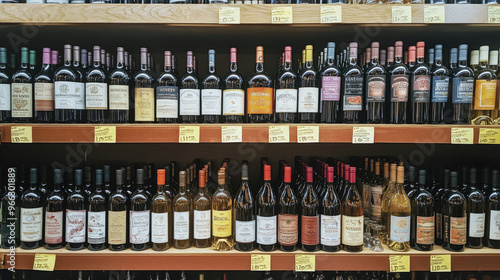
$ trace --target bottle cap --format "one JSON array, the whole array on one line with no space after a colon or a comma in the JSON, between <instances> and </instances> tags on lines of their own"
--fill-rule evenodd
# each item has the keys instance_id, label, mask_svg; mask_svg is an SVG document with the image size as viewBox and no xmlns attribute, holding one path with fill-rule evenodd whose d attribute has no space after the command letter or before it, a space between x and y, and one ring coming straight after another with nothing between
<instances>
[{"instance_id":1,"label":"bottle cap","mask_svg":"<svg viewBox=\"0 0 500 280\"><path fill-rule=\"evenodd\" d=\"M242 180L248 180L248 165L246 164L242 164Z\"/></svg>"},{"instance_id":2,"label":"bottle cap","mask_svg":"<svg viewBox=\"0 0 500 280\"><path fill-rule=\"evenodd\" d=\"M329 167L331 166L327 167L327 181L328 183L332 183L334 178L334 167Z\"/></svg>"},{"instance_id":3,"label":"bottle cap","mask_svg":"<svg viewBox=\"0 0 500 280\"><path fill-rule=\"evenodd\" d=\"M186 171L180 171L179 174L179 186L185 187L186 185Z\"/></svg>"},{"instance_id":4,"label":"bottle cap","mask_svg":"<svg viewBox=\"0 0 500 280\"><path fill-rule=\"evenodd\" d=\"M457 172L454 171L450 173L450 175L451 187L453 188L458 186L458 180L457 176L458 176Z\"/></svg>"},{"instance_id":5,"label":"bottle cap","mask_svg":"<svg viewBox=\"0 0 500 280\"><path fill-rule=\"evenodd\" d=\"M30 168L30 184L36 184L37 182L37 168Z\"/></svg>"},{"instance_id":6,"label":"bottle cap","mask_svg":"<svg viewBox=\"0 0 500 280\"><path fill-rule=\"evenodd\" d=\"M349 182L352 183L356 183L356 167L350 167L350 178Z\"/></svg>"},{"instance_id":7,"label":"bottle cap","mask_svg":"<svg viewBox=\"0 0 500 280\"><path fill-rule=\"evenodd\" d=\"M397 183L399 184L403 184L404 182L404 166L397 166Z\"/></svg>"},{"instance_id":8,"label":"bottle cap","mask_svg":"<svg viewBox=\"0 0 500 280\"><path fill-rule=\"evenodd\" d=\"M116 185L123 185L123 181L124 177L123 179L124 175L123 177L124 171L121 169L117 169L116 172ZM127 169L129 168L128 166Z\"/></svg>"},{"instance_id":9,"label":"bottle cap","mask_svg":"<svg viewBox=\"0 0 500 280\"><path fill-rule=\"evenodd\" d=\"M81 169L76 169L75 172L75 185L77 185L81 186L82 184L83 174L83 170Z\"/></svg>"},{"instance_id":10,"label":"bottle cap","mask_svg":"<svg viewBox=\"0 0 500 280\"><path fill-rule=\"evenodd\" d=\"M144 183L144 169L137 169L136 174L136 181L137 185L143 185Z\"/></svg>"},{"instance_id":11,"label":"bottle cap","mask_svg":"<svg viewBox=\"0 0 500 280\"><path fill-rule=\"evenodd\" d=\"M63 180L62 177L62 169L54 169L54 183L57 184L61 184Z\"/></svg>"},{"instance_id":12,"label":"bottle cap","mask_svg":"<svg viewBox=\"0 0 500 280\"><path fill-rule=\"evenodd\" d=\"M265 166L264 164L264 180L266 181L270 181L271 179L271 166L266 164Z\"/></svg>"},{"instance_id":13,"label":"bottle cap","mask_svg":"<svg viewBox=\"0 0 500 280\"><path fill-rule=\"evenodd\" d=\"M287 166L284 169L284 182L286 183L290 183L291 181L291 167Z\"/></svg>"},{"instance_id":14,"label":"bottle cap","mask_svg":"<svg viewBox=\"0 0 500 280\"><path fill-rule=\"evenodd\" d=\"M313 168L311 167L307 167L307 181L308 183L312 183L313 181Z\"/></svg>"},{"instance_id":15,"label":"bottle cap","mask_svg":"<svg viewBox=\"0 0 500 280\"><path fill-rule=\"evenodd\" d=\"M199 171L199 187L202 188L206 186L206 170L204 169Z\"/></svg>"},{"instance_id":16,"label":"bottle cap","mask_svg":"<svg viewBox=\"0 0 500 280\"><path fill-rule=\"evenodd\" d=\"M102 185L103 183L103 170L101 169L96 169L96 185Z\"/></svg>"},{"instance_id":17,"label":"bottle cap","mask_svg":"<svg viewBox=\"0 0 500 280\"><path fill-rule=\"evenodd\" d=\"M426 182L426 170L419 170L419 185L424 186Z\"/></svg>"},{"instance_id":18,"label":"bottle cap","mask_svg":"<svg viewBox=\"0 0 500 280\"><path fill-rule=\"evenodd\" d=\"M224 185L225 183L226 176L225 171L225 169L221 168L218 173L218 181L219 185Z\"/></svg>"},{"instance_id":19,"label":"bottle cap","mask_svg":"<svg viewBox=\"0 0 500 280\"><path fill-rule=\"evenodd\" d=\"M157 185L165 185L165 169L158 169L157 172Z\"/></svg>"}]
</instances>

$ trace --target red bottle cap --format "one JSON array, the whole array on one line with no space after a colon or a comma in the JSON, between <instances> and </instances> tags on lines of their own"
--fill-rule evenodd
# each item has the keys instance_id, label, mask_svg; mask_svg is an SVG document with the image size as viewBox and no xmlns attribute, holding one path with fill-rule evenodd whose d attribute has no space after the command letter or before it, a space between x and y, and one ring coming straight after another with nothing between
<instances>
[{"instance_id":1,"label":"red bottle cap","mask_svg":"<svg viewBox=\"0 0 500 280\"><path fill-rule=\"evenodd\" d=\"M291 181L291 167L287 166L284 169L284 182L286 183L290 183Z\"/></svg>"},{"instance_id":2,"label":"red bottle cap","mask_svg":"<svg viewBox=\"0 0 500 280\"><path fill-rule=\"evenodd\" d=\"M350 167L350 183L356 183L356 167Z\"/></svg>"},{"instance_id":3,"label":"red bottle cap","mask_svg":"<svg viewBox=\"0 0 500 280\"><path fill-rule=\"evenodd\" d=\"M332 183L334 178L334 168L332 167L327 167L327 181L328 183Z\"/></svg>"},{"instance_id":4,"label":"red bottle cap","mask_svg":"<svg viewBox=\"0 0 500 280\"><path fill-rule=\"evenodd\" d=\"M345 166L344 164L344 178L345 180L349 180L351 178L349 177L350 171L350 166L346 164Z\"/></svg>"},{"instance_id":5,"label":"red bottle cap","mask_svg":"<svg viewBox=\"0 0 500 280\"><path fill-rule=\"evenodd\" d=\"M165 185L165 169L158 169L157 172L157 184L160 185Z\"/></svg>"},{"instance_id":6,"label":"red bottle cap","mask_svg":"<svg viewBox=\"0 0 500 280\"><path fill-rule=\"evenodd\" d=\"M204 169L199 171L199 185L200 189L201 187L205 187L206 185L206 170Z\"/></svg>"},{"instance_id":7,"label":"red bottle cap","mask_svg":"<svg viewBox=\"0 0 500 280\"><path fill-rule=\"evenodd\" d=\"M313 168L311 167L307 167L307 181L308 183L312 183L313 181Z\"/></svg>"},{"instance_id":8,"label":"red bottle cap","mask_svg":"<svg viewBox=\"0 0 500 280\"><path fill-rule=\"evenodd\" d=\"M270 181L271 179L271 166L269 165L264 165L264 180L266 181Z\"/></svg>"}]
</instances>

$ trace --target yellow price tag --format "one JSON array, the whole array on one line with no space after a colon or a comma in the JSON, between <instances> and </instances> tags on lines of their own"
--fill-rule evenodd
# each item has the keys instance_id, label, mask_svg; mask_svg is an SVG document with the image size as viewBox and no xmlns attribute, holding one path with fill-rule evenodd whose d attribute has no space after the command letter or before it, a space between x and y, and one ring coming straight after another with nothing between
<instances>
[{"instance_id":1,"label":"yellow price tag","mask_svg":"<svg viewBox=\"0 0 500 280\"><path fill-rule=\"evenodd\" d=\"M12 126L11 129L11 142L14 143L32 143L32 127L30 126Z\"/></svg>"},{"instance_id":2,"label":"yellow price tag","mask_svg":"<svg viewBox=\"0 0 500 280\"><path fill-rule=\"evenodd\" d=\"M295 271L300 272L314 272L315 270L315 255L302 255L299 254L295 255Z\"/></svg>"},{"instance_id":3,"label":"yellow price tag","mask_svg":"<svg viewBox=\"0 0 500 280\"><path fill-rule=\"evenodd\" d=\"M200 133L200 127L198 126L179 126L179 143L199 143Z\"/></svg>"},{"instance_id":4,"label":"yellow price tag","mask_svg":"<svg viewBox=\"0 0 500 280\"><path fill-rule=\"evenodd\" d=\"M292 24L293 22L293 12L292 7L273 7L271 11L272 23L275 24Z\"/></svg>"},{"instance_id":5,"label":"yellow price tag","mask_svg":"<svg viewBox=\"0 0 500 280\"><path fill-rule=\"evenodd\" d=\"M451 144L473 144L474 142L474 129L472 128L451 128Z\"/></svg>"},{"instance_id":6,"label":"yellow price tag","mask_svg":"<svg viewBox=\"0 0 500 280\"><path fill-rule=\"evenodd\" d=\"M443 5L424 5L424 23L444 23L446 22L445 15L445 6Z\"/></svg>"},{"instance_id":7,"label":"yellow price tag","mask_svg":"<svg viewBox=\"0 0 500 280\"><path fill-rule=\"evenodd\" d=\"M412 21L412 13L411 6L397 5L399 6L392 6L392 23L411 23Z\"/></svg>"},{"instance_id":8,"label":"yellow price tag","mask_svg":"<svg viewBox=\"0 0 500 280\"><path fill-rule=\"evenodd\" d=\"M390 257L389 255L390 263L390 272L410 272L410 256L408 255L391 255Z\"/></svg>"},{"instance_id":9,"label":"yellow price tag","mask_svg":"<svg viewBox=\"0 0 500 280\"><path fill-rule=\"evenodd\" d=\"M271 269L271 256L269 255L252 254L251 257L251 271L270 271Z\"/></svg>"},{"instance_id":10,"label":"yellow price tag","mask_svg":"<svg viewBox=\"0 0 500 280\"><path fill-rule=\"evenodd\" d=\"M500 129L496 128L480 128L478 144L500 144Z\"/></svg>"},{"instance_id":11,"label":"yellow price tag","mask_svg":"<svg viewBox=\"0 0 500 280\"><path fill-rule=\"evenodd\" d=\"M94 129L94 142L97 143L116 143L116 126L95 126Z\"/></svg>"},{"instance_id":12,"label":"yellow price tag","mask_svg":"<svg viewBox=\"0 0 500 280\"><path fill-rule=\"evenodd\" d=\"M320 16L321 18L321 23L338 23L342 22L342 8L339 4L334 6L321 6Z\"/></svg>"},{"instance_id":13,"label":"yellow price tag","mask_svg":"<svg viewBox=\"0 0 500 280\"><path fill-rule=\"evenodd\" d=\"M430 260L430 272L451 272L451 255L431 255Z\"/></svg>"},{"instance_id":14,"label":"yellow price tag","mask_svg":"<svg viewBox=\"0 0 500 280\"><path fill-rule=\"evenodd\" d=\"M488 23L500 23L500 6L488 6Z\"/></svg>"},{"instance_id":15,"label":"yellow price tag","mask_svg":"<svg viewBox=\"0 0 500 280\"><path fill-rule=\"evenodd\" d=\"M373 144L374 142L374 127L353 127L352 142L354 144Z\"/></svg>"},{"instance_id":16,"label":"yellow price tag","mask_svg":"<svg viewBox=\"0 0 500 280\"><path fill-rule=\"evenodd\" d=\"M56 256L55 254L35 254L34 262L33 266L33 270L46 271L54 271Z\"/></svg>"},{"instance_id":17,"label":"yellow price tag","mask_svg":"<svg viewBox=\"0 0 500 280\"><path fill-rule=\"evenodd\" d=\"M298 143L315 143L319 142L319 127L317 126L297 126L297 139Z\"/></svg>"},{"instance_id":18,"label":"yellow price tag","mask_svg":"<svg viewBox=\"0 0 500 280\"><path fill-rule=\"evenodd\" d=\"M289 126L285 125L280 125L278 126L269 126L268 130L269 138L269 143L288 143L289 141Z\"/></svg>"},{"instance_id":19,"label":"yellow price tag","mask_svg":"<svg viewBox=\"0 0 500 280\"><path fill-rule=\"evenodd\" d=\"M241 143L242 141L242 126L222 126L221 131L221 138L223 143Z\"/></svg>"},{"instance_id":20,"label":"yellow price tag","mask_svg":"<svg viewBox=\"0 0 500 280\"><path fill-rule=\"evenodd\" d=\"M220 7L219 10L219 24L240 24L240 8L238 7Z\"/></svg>"}]
</instances>

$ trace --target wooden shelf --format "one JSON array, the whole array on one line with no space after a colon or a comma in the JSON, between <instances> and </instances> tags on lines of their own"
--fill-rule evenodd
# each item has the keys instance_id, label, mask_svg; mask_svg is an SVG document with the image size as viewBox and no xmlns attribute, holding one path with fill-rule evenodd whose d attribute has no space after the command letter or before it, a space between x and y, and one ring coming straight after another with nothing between
<instances>
[{"instance_id":1,"label":"wooden shelf","mask_svg":"<svg viewBox=\"0 0 500 280\"><path fill-rule=\"evenodd\" d=\"M100 24L133 23L193 25L219 25L219 7L240 7L240 24L271 24L271 11L272 7L289 6L293 7L293 25L314 24L321 24L320 12L322 4L296 5L200 5L193 4L181 5L159 4L1 4L0 9L0 22L5 23L40 24L76 24L89 23ZM342 5L342 24L392 24L392 5ZM465 5L449 4L445 6L446 24L488 24L488 8L492 5L469 4ZM412 11L412 24L424 24L424 5L420 4L411 5Z\"/></svg>"},{"instance_id":2,"label":"wooden shelf","mask_svg":"<svg viewBox=\"0 0 500 280\"><path fill-rule=\"evenodd\" d=\"M32 269L35 254L56 254L56 261L55 270L203 270L216 271L239 270L246 271L250 270L250 262L251 254L271 254L271 264L272 270L294 270L294 263L295 254L316 254L316 270L323 271L389 271L389 255L410 255L411 271L430 271L430 255L451 254L452 271L500 271L500 250L487 248L479 249L467 249L463 252L450 252L436 246L436 249L430 252L413 251L402 253L392 251L387 248L382 252L373 252L367 249L359 253L350 253L343 251L332 253L321 252L309 253L299 251L288 253L279 251L271 252L239 252L234 250L226 252L217 252L210 249L204 249L192 248L183 250L171 249L161 252L150 250L137 252L130 250L115 252L107 250L96 252L87 250L77 251L70 251L65 249L55 250L47 250L43 249L29 250L16 249L16 262L15 269ZM8 268L8 250L0 250L0 255L5 262L3 268Z\"/></svg>"}]
</instances>

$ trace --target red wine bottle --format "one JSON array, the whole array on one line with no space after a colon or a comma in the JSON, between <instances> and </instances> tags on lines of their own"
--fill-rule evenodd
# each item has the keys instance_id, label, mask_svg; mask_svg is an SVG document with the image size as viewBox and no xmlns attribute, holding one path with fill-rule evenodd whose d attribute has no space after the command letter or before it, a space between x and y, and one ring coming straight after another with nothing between
<instances>
[{"instance_id":1,"label":"red wine bottle","mask_svg":"<svg viewBox=\"0 0 500 280\"><path fill-rule=\"evenodd\" d=\"M366 119L367 123L383 123L384 119L385 102L386 78L385 68L379 64L379 42L372 42L371 47L371 59L370 63L365 71L365 92L366 96L365 99L366 104L365 108L366 112Z\"/></svg>"},{"instance_id":2,"label":"red wine bottle","mask_svg":"<svg viewBox=\"0 0 500 280\"><path fill-rule=\"evenodd\" d=\"M25 191L21 197L21 217L20 221L21 225L21 235L20 237L22 249L35 249L43 246L43 238L42 240L43 232L43 196L38 185L38 168L30 168L30 187Z\"/></svg>"},{"instance_id":3,"label":"red wine bottle","mask_svg":"<svg viewBox=\"0 0 500 280\"><path fill-rule=\"evenodd\" d=\"M319 201L317 197L316 193L313 187L313 167L307 167L306 174L307 181L305 193L302 199L301 204L301 242L302 244L301 249L304 251L314 252L320 249L319 232Z\"/></svg>"},{"instance_id":4,"label":"red wine bottle","mask_svg":"<svg viewBox=\"0 0 500 280\"><path fill-rule=\"evenodd\" d=\"M33 82L33 77L29 68L28 61L28 48L24 47L21 50L21 63L19 67L12 76L11 93L11 102L16 106L12 106L11 113L11 118L12 122L25 123L30 123L34 122L34 105Z\"/></svg>"},{"instance_id":5,"label":"red wine bottle","mask_svg":"<svg viewBox=\"0 0 500 280\"><path fill-rule=\"evenodd\" d=\"M87 72L85 80L85 97L86 95L85 107L87 111L87 121L90 123L103 123L109 121L107 117L108 113L108 89L106 72L102 65L101 57L99 54L101 50L99 46L94 46L93 65Z\"/></svg>"},{"instance_id":6,"label":"red wine bottle","mask_svg":"<svg viewBox=\"0 0 500 280\"><path fill-rule=\"evenodd\" d=\"M130 120L130 101L131 97L130 90L130 77L125 68L124 61L125 60L123 47L117 47L117 59L115 68L109 73L109 115L111 123L128 123Z\"/></svg>"},{"instance_id":7,"label":"red wine bottle","mask_svg":"<svg viewBox=\"0 0 500 280\"><path fill-rule=\"evenodd\" d=\"M334 167L327 167L327 189L325 195L322 200L320 222L320 228L321 246L324 251L331 252L339 251L341 247L341 212L340 210L341 202L334 189L333 181L334 177Z\"/></svg>"},{"instance_id":8,"label":"red wine bottle","mask_svg":"<svg viewBox=\"0 0 500 280\"><path fill-rule=\"evenodd\" d=\"M403 62L403 45L402 41L398 41L395 43L394 64L389 66L387 71L388 75L387 92L387 100L389 116L388 115L389 123L396 124L403 124L407 123L406 116L407 118L407 108L409 85L409 72L407 67Z\"/></svg>"},{"instance_id":9,"label":"red wine bottle","mask_svg":"<svg viewBox=\"0 0 500 280\"><path fill-rule=\"evenodd\" d=\"M204 123L217 123L221 121L222 107L222 98L221 81L220 77L216 73L215 60L215 50L210 49L208 53L208 72L207 76L203 79L202 83L201 98L201 111L202 119Z\"/></svg>"},{"instance_id":10,"label":"red wine bottle","mask_svg":"<svg viewBox=\"0 0 500 280\"><path fill-rule=\"evenodd\" d=\"M66 235L65 240L67 244L66 247L69 250L80 250L86 248L86 230L87 214L86 201L87 197L82 187L83 185L83 169L75 169L75 190L67 197L66 220L65 224L66 226L65 231Z\"/></svg>"},{"instance_id":11,"label":"red wine bottle","mask_svg":"<svg viewBox=\"0 0 500 280\"><path fill-rule=\"evenodd\" d=\"M297 91L296 86L297 76L292 70L292 48L288 46L285 48L283 65L282 66L276 82L275 111L275 122L280 123L292 123L296 121L297 113Z\"/></svg>"},{"instance_id":12,"label":"red wine bottle","mask_svg":"<svg viewBox=\"0 0 500 280\"><path fill-rule=\"evenodd\" d=\"M264 251L273 251L277 249L277 222L278 206L275 194L271 184L271 166L266 164L264 166L264 182L257 195L256 202L257 230L256 228L257 236L257 249Z\"/></svg>"},{"instance_id":13,"label":"red wine bottle","mask_svg":"<svg viewBox=\"0 0 500 280\"><path fill-rule=\"evenodd\" d=\"M336 123L340 122L340 103L341 81L341 71L335 60L335 43L329 42L327 45L326 62L324 68L321 73L321 105L320 109L321 117L321 122L326 123Z\"/></svg>"},{"instance_id":14,"label":"red wine bottle","mask_svg":"<svg viewBox=\"0 0 500 280\"><path fill-rule=\"evenodd\" d=\"M415 124L423 124L428 123L429 115L431 83L431 72L429 67L424 63L425 46L425 42L417 42L416 63L410 70L410 84L411 106L409 110L412 117L411 122Z\"/></svg>"},{"instance_id":15,"label":"red wine bottle","mask_svg":"<svg viewBox=\"0 0 500 280\"><path fill-rule=\"evenodd\" d=\"M179 96L178 77L174 72L172 66L172 55L170 51L164 51L164 69L163 73L159 76L158 81L158 86L156 89L156 121L159 123L177 123L179 116Z\"/></svg>"},{"instance_id":16,"label":"red wine bottle","mask_svg":"<svg viewBox=\"0 0 500 280\"><path fill-rule=\"evenodd\" d=\"M42 66L39 72L35 77L34 82L35 104L36 118L37 122L44 123L49 123L54 121L54 93L53 72L53 68L51 64L51 52L50 48L44 48L43 53Z\"/></svg>"},{"instance_id":17,"label":"red wine bottle","mask_svg":"<svg viewBox=\"0 0 500 280\"><path fill-rule=\"evenodd\" d=\"M65 195L61 188L63 181L62 169L54 169L54 178L53 191L48 196L45 202L45 226L44 233L45 249L59 249L64 247L64 213L66 202Z\"/></svg>"},{"instance_id":18,"label":"red wine bottle","mask_svg":"<svg viewBox=\"0 0 500 280\"><path fill-rule=\"evenodd\" d=\"M102 250L107 248L107 216L108 197L103 188L103 170L98 168L95 172L96 176L95 179L96 189L89 198L88 213L88 223L87 227L88 249L94 251Z\"/></svg>"},{"instance_id":19,"label":"red wine bottle","mask_svg":"<svg viewBox=\"0 0 500 280\"><path fill-rule=\"evenodd\" d=\"M230 69L229 73L225 76L224 81L223 99L223 103L222 107L224 117L226 122L231 123L242 123L244 119L245 109L245 92L243 89L243 80L242 76L238 73L237 56L237 48L230 48Z\"/></svg>"},{"instance_id":20,"label":"red wine bottle","mask_svg":"<svg viewBox=\"0 0 500 280\"><path fill-rule=\"evenodd\" d=\"M304 67L299 74L298 105L298 115L300 123L313 123L318 121L319 105L319 92L318 73L314 66L313 59L313 45L307 45L306 47Z\"/></svg>"},{"instance_id":21,"label":"red wine bottle","mask_svg":"<svg viewBox=\"0 0 500 280\"><path fill-rule=\"evenodd\" d=\"M182 123L195 123L200 122L201 99L200 96L199 81L195 71L194 64L195 60L191 51L187 51L187 57L186 74L182 77L181 82L181 86L179 98L179 102L180 110L179 112Z\"/></svg>"},{"instance_id":22,"label":"red wine bottle","mask_svg":"<svg viewBox=\"0 0 500 280\"><path fill-rule=\"evenodd\" d=\"M299 232L299 203L291 184L291 167L284 166L283 188L279 198L278 230L278 241L280 250L288 252L294 251L298 248Z\"/></svg>"},{"instance_id":23,"label":"red wine bottle","mask_svg":"<svg viewBox=\"0 0 500 280\"><path fill-rule=\"evenodd\" d=\"M359 67L357 49L358 51L358 43L352 42L349 46L349 59L348 65L343 71L342 76L343 91L341 100L343 115L343 123L361 123L363 99L363 73L361 68Z\"/></svg>"},{"instance_id":24,"label":"red wine bottle","mask_svg":"<svg viewBox=\"0 0 500 280\"><path fill-rule=\"evenodd\" d=\"M247 95L247 106L248 122L253 123L265 123L270 122L273 114L273 101L274 97L273 81L269 75L264 71L264 49L262 46L258 46L256 50L256 65L255 72L248 78Z\"/></svg>"}]
</instances>

